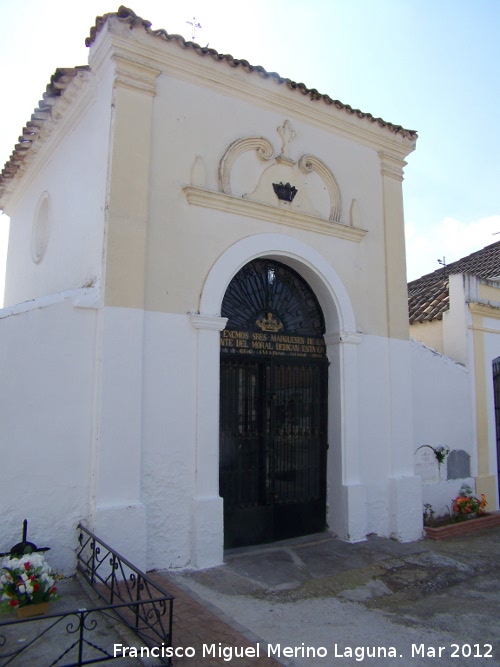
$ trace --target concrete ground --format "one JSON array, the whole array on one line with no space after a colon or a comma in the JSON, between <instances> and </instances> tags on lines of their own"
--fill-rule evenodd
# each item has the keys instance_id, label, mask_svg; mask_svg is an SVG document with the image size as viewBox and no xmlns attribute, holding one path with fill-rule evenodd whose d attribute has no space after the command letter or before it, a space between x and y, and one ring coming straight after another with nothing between
<instances>
[{"instance_id":1,"label":"concrete ground","mask_svg":"<svg viewBox=\"0 0 500 667\"><path fill-rule=\"evenodd\" d=\"M226 566L198 572L162 573L163 577L184 588L236 628L240 628L254 646L261 639L260 656L270 655L288 665L306 666L355 665L366 660L371 665L500 666L500 529L496 528L472 536L437 542L426 541L404 544L374 536L360 544L348 544L325 534L250 549L234 550L226 554ZM257 659L249 664L260 664Z\"/></svg>"},{"instance_id":2,"label":"concrete ground","mask_svg":"<svg viewBox=\"0 0 500 667\"><path fill-rule=\"evenodd\" d=\"M422 541L406 545L373 536L360 544L347 544L325 533L289 541L227 552L224 566L203 571L155 572L150 575L175 596L173 638L175 648L193 647L196 656L175 658L173 667L272 667L280 664L311 667L352 666L366 661L372 666L429 665L460 667L479 666L500 667L500 527L472 536L440 542ZM61 627L61 632L48 634L12 663L12 667L48 667L72 640ZM51 612L99 606L75 578L60 582L62 597L52 607ZM127 633L111 618L103 617L95 629L95 642L112 649L113 643L141 647L135 636ZM8 641L0 650L0 667L8 663L1 658L7 646L22 646L29 642L29 623L0 629ZM142 661L128 658L109 663L128 667L159 664L152 660ZM69 664L67 658L56 664ZM239 651L245 656L235 657Z\"/></svg>"}]
</instances>

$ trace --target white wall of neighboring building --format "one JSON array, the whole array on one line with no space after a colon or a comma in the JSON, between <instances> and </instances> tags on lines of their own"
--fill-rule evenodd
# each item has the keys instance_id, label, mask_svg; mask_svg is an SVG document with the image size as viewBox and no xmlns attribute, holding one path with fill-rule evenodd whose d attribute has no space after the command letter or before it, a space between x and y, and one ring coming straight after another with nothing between
<instances>
[{"instance_id":1,"label":"white wall of neighboring building","mask_svg":"<svg viewBox=\"0 0 500 667\"><path fill-rule=\"evenodd\" d=\"M422 484L423 502L431 504L438 515L447 514L451 507L451 499L457 496L463 483L474 487L474 478L477 473L476 441L470 371L462 365L417 341L412 340L411 344L414 427L414 441L415 453L420 447L428 446L434 449L443 446L450 450L462 450L471 456L471 477L447 481L446 471L447 467L446 461L437 467L439 471L439 482Z\"/></svg>"},{"instance_id":2,"label":"white wall of neighboring building","mask_svg":"<svg viewBox=\"0 0 500 667\"><path fill-rule=\"evenodd\" d=\"M75 306L85 295L81 290L51 299L40 299L23 308L0 310L0 374L4 381L0 385L0 404L2 408L2 464L0 468L0 487L2 494L2 520L0 524L0 551L5 552L21 540L22 520L28 519L28 540L40 547L50 546L49 559L52 566L67 574L74 572L77 538L76 525L89 515L92 474L95 369L94 365L97 310Z\"/></svg>"}]
</instances>

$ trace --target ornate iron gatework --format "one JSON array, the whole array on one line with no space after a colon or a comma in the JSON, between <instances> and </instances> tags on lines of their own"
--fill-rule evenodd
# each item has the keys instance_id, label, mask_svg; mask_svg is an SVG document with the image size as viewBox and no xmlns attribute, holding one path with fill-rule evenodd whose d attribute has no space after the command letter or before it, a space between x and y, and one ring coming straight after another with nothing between
<instances>
[{"instance_id":1,"label":"ornate iron gatework","mask_svg":"<svg viewBox=\"0 0 500 667\"><path fill-rule=\"evenodd\" d=\"M159 665L171 666L173 603L174 597L163 589L84 526L79 525L79 544L77 569L105 604L93 608L64 611L31 618L0 621L0 667L25 667L30 664L39 667L76 667L107 662L124 657L121 650L115 652L110 635L117 621L137 635L144 645L137 647L140 657L154 657ZM41 663L41 645L47 663Z\"/></svg>"},{"instance_id":2,"label":"ornate iron gatework","mask_svg":"<svg viewBox=\"0 0 500 667\"><path fill-rule=\"evenodd\" d=\"M272 541L324 530L326 523L326 476L328 365L324 340L325 324L320 306L312 290L299 274L279 262L259 258L244 266L229 284L222 305L222 316L228 318L226 329L221 332L220 415L220 452L219 475L220 493L224 501L225 548Z\"/></svg>"},{"instance_id":3,"label":"ornate iron gatework","mask_svg":"<svg viewBox=\"0 0 500 667\"><path fill-rule=\"evenodd\" d=\"M324 358L326 353L324 340L325 326L323 315L317 299L307 283L301 276L289 267L279 262L263 259L258 259L246 265L238 272L229 285L223 300L221 312L222 316L228 318L227 326L221 334L221 353L238 354Z\"/></svg>"}]
</instances>

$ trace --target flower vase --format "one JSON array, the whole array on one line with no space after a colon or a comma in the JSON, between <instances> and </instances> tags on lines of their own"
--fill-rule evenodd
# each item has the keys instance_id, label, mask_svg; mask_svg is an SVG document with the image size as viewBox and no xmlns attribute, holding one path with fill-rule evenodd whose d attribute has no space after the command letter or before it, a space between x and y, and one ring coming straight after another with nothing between
<instances>
[{"instance_id":1,"label":"flower vase","mask_svg":"<svg viewBox=\"0 0 500 667\"><path fill-rule=\"evenodd\" d=\"M19 619L28 618L43 615L47 613L49 609L49 602L45 601L37 604L32 604L17 608L17 615Z\"/></svg>"}]
</instances>

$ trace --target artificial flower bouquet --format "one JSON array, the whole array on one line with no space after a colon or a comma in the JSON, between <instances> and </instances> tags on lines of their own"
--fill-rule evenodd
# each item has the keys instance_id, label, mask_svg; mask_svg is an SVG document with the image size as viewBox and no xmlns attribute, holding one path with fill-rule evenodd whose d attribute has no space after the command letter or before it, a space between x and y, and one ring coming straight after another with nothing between
<instances>
[{"instance_id":1,"label":"artificial flower bouquet","mask_svg":"<svg viewBox=\"0 0 500 667\"><path fill-rule=\"evenodd\" d=\"M485 494L481 494L481 499L476 497L471 487L464 484L460 490L459 496L454 499L452 509L458 520L470 518L484 514L487 503Z\"/></svg>"},{"instance_id":2,"label":"artificial flower bouquet","mask_svg":"<svg viewBox=\"0 0 500 667\"><path fill-rule=\"evenodd\" d=\"M6 557L0 563L0 603L3 608L14 609L50 601L58 598L55 580L59 577L51 569L41 554L37 553L32 553L19 557Z\"/></svg>"}]
</instances>

